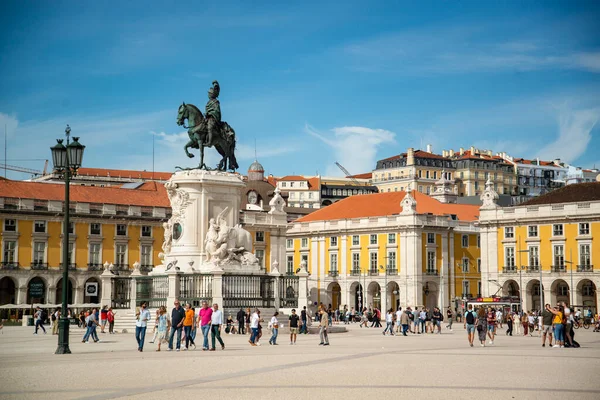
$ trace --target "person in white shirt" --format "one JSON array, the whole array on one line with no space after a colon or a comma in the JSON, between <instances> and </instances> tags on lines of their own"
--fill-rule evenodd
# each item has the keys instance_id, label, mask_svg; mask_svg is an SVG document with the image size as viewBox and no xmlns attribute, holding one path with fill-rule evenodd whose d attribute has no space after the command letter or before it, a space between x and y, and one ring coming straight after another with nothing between
<instances>
[{"instance_id":1,"label":"person in white shirt","mask_svg":"<svg viewBox=\"0 0 600 400\"><path fill-rule=\"evenodd\" d=\"M146 330L147 328L147 322L151 319L151 315L147 307L147 302L142 302L140 310L137 314L136 329L136 340L138 344L138 351L141 352L143 351Z\"/></svg>"},{"instance_id":2,"label":"person in white shirt","mask_svg":"<svg viewBox=\"0 0 600 400\"><path fill-rule=\"evenodd\" d=\"M402 310L400 306L396 312L396 333L400 333L401 326L401 322Z\"/></svg>"},{"instance_id":3,"label":"person in white shirt","mask_svg":"<svg viewBox=\"0 0 600 400\"><path fill-rule=\"evenodd\" d=\"M211 317L211 331L212 347L209 351L215 351L215 339L217 339L221 345L223 351L225 348L224 343L220 335L220 329L223 322L223 316L222 312L218 309L218 304L214 303L213 306L213 311Z\"/></svg>"},{"instance_id":4,"label":"person in white shirt","mask_svg":"<svg viewBox=\"0 0 600 400\"><path fill-rule=\"evenodd\" d=\"M386 314L386 327L383 332L384 337L387 331L389 331L390 335L394 336L393 329L393 316L394 314L393 309L390 308Z\"/></svg>"},{"instance_id":5,"label":"person in white shirt","mask_svg":"<svg viewBox=\"0 0 600 400\"><path fill-rule=\"evenodd\" d=\"M503 313L499 308L496 312L496 323L497 323L499 328L501 329L502 327L503 317Z\"/></svg>"},{"instance_id":6,"label":"person in white shirt","mask_svg":"<svg viewBox=\"0 0 600 400\"><path fill-rule=\"evenodd\" d=\"M571 311L567 304L565 302L561 302L564 308L564 315L566 322L566 324L564 329L565 337L565 341L568 342L571 346L573 345L572 340L571 332L573 325L573 316Z\"/></svg>"},{"instance_id":7,"label":"person in white shirt","mask_svg":"<svg viewBox=\"0 0 600 400\"><path fill-rule=\"evenodd\" d=\"M251 336L249 340L249 342L252 346L256 346L256 342L258 335L258 329L260 318L260 312L257 308L254 313L252 315L250 321Z\"/></svg>"},{"instance_id":8,"label":"person in white shirt","mask_svg":"<svg viewBox=\"0 0 600 400\"><path fill-rule=\"evenodd\" d=\"M276 340L277 340L278 332L279 325L277 317L279 312L275 312L269 323L269 327L272 331L272 336L269 341L270 346L271 345L277 345Z\"/></svg>"}]
</instances>

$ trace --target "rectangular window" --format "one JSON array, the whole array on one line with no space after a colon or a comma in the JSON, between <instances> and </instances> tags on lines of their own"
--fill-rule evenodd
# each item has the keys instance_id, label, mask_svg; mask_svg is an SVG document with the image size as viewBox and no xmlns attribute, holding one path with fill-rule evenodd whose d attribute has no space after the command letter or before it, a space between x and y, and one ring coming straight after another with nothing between
<instances>
[{"instance_id":1,"label":"rectangular window","mask_svg":"<svg viewBox=\"0 0 600 400\"><path fill-rule=\"evenodd\" d=\"M427 233L427 243L430 244L435 244L435 234L433 233Z\"/></svg>"},{"instance_id":2,"label":"rectangular window","mask_svg":"<svg viewBox=\"0 0 600 400\"><path fill-rule=\"evenodd\" d=\"M353 253L352 256L352 269L353 271L357 271L360 270L360 254L358 253Z\"/></svg>"},{"instance_id":3,"label":"rectangular window","mask_svg":"<svg viewBox=\"0 0 600 400\"><path fill-rule=\"evenodd\" d=\"M290 275L294 273L294 256L290 255L287 256L286 267L286 274Z\"/></svg>"},{"instance_id":4,"label":"rectangular window","mask_svg":"<svg viewBox=\"0 0 600 400\"><path fill-rule=\"evenodd\" d=\"M505 227L505 231L504 229L505 235L505 239L509 239L514 238L514 227Z\"/></svg>"},{"instance_id":5,"label":"rectangular window","mask_svg":"<svg viewBox=\"0 0 600 400\"><path fill-rule=\"evenodd\" d=\"M482 289L482 282L480 281L478 281L478 287L477 296L480 297L481 297Z\"/></svg>"},{"instance_id":6,"label":"rectangular window","mask_svg":"<svg viewBox=\"0 0 600 400\"><path fill-rule=\"evenodd\" d=\"M505 266L509 268L514 268L515 266L515 248L513 247L506 247L505 250Z\"/></svg>"},{"instance_id":7,"label":"rectangular window","mask_svg":"<svg viewBox=\"0 0 600 400\"><path fill-rule=\"evenodd\" d=\"M553 227L553 236L563 236L563 224L554 224Z\"/></svg>"},{"instance_id":8,"label":"rectangular window","mask_svg":"<svg viewBox=\"0 0 600 400\"><path fill-rule=\"evenodd\" d=\"M89 246L89 253L90 251L89 258L89 263L92 265L100 265L101 263L101 247L99 243L91 243Z\"/></svg>"},{"instance_id":9,"label":"rectangular window","mask_svg":"<svg viewBox=\"0 0 600 400\"><path fill-rule=\"evenodd\" d=\"M303 248L307 248L308 246L308 238L302 238L301 241L301 247Z\"/></svg>"},{"instance_id":10,"label":"rectangular window","mask_svg":"<svg viewBox=\"0 0 600 400\"><path fill-rule=\"evenodd\" d=\"M584 244L580 245L579 253L580 257L580 265L585 267L589 267L591 265L590 246L589 244Z\"/></svg>"},{"instance_id":11,"label":"rectangular window","mask_svg":"<svg viewBox=\"0 0 600 400\"><path fill-rule=\"evenodd\" d=\"M474 189L477 190L479 189L479 183L480 182L476 181L474 183Z\"/></svg>"},{"instance_id":12,"label":"rectangular window","mask_svg":"<svg viewBox=\"0 0 600 400\"><path fill-rule=\"evenodd\" d=\"M4 231L7 232L16 232L16 220L14 219L6 219L4 222Z\"/></svg>"},{"instance_id":13,"label":"rectangular window","mask_svg":"<svg viewBox=\"0 0 600 400\"><path fill-rule=\"evenodd\" d=\"M123 244L117 244L116 247L116 251L115 264L119 266L122 266L127 264L127 245Z\"/></svg>"},{"instance_id":14,"label":"rectangular window","mask_svg":"<svg viewBox=\"0 0 600 400\"><path fill-rule=\"evenodd\" d=\"M281 186L283 187L281 188L286 188L286 182L282 182Z\"/></svg>"},{"instance_id":15,"label":"rectangular window","mask_svg":"<svg viewBox=\"0 0 600 400\"><path fill-rule=\"evenodd\" d=\"M394 233L389 233L388 236L388 244L396 244L396 234Z\"/></svg>"},{"instance_id":16,"label":"rectangular window","mask_svg":"<svg viewBox=\"0 0 600 400\"><path fill-rule=\"evenodd\" d=\"M33 263L34 265L43 264L45 261L45 253L46 243L44 242L34 242L33 257Z\"/></svg>"},{"instance_id":17,"label":"rectangular window","mask_svg":"<svg viewBox=\"0 0 600 400\"><path fill-rule=\"evenodd\" d=\"M69 222L68 233L70 234L74 234L75 232L75 224L73 222Z\"/></svg>"},{"instance_id":18,"label":"rectangular window","mask_svg":"<svg viewBox=\"0 0 600 400\"><path fill-rule=\"evenodd\" d=\"M309 192L308 194L308 198L311 199L313 199L313 192Z\"/></svg>"},{"instance_id":19,"label":"rectangular window","mask_svg":"<svg viewBox=\"0 0 600 400\"><path fill-rule=\"evenodd\" d=\"M331 237L330 240L330 246L333 247L337 247L338 243L338 238L336 237Z\"/></svg>"},{"instance_id":20,"label":"rectangular window","mask_svg":"<svg viewBox=\"0 0 600 400\"><path fill-rule=\"evenodd\" d=\"M529 266L532 267L538 267L539 265L539 247L537 246L530 246L529 249Z\"/></svg>"},{"instance_id":21,"label":"rectangular window","mask_svg":"<svg viewBox=\"0 0 600 400\"><path fill-rule=\"evenodd\" d=\"M437 171L434 171L433 174L433 179L437 179Z\"/></svg>"},{"instance_id":22,"label":"rectangular window","mask_svg":"<svg viewBox=\"0 0 600 400\"><path fill-rule=\"evenodd\" d=\"M419 170L418 173L419 178L423 177L422 176L422 170Z\"/></svg>"},{"instance_id":23,"label":"rectangular window","mask_svg":"<svg viewBox=\"0 0 600 400\"><path fill-rule=\"evenodd\" d=\"M264 242L264 232L262 231L256 231L255 235L256 241L257 242Z\"/></svg>"},{"instance_id":24,"label":"rectangular window","mask_svg":"<svg viewBox=\"0 0 600 400\"><path fill-rule=\"evenodd\" d=\"M462 282L463 291L462 295L464 295L461 297L468 297L470 294L470 282L465 280L465 281Z\"/></svg>"},{"instance_id":25,"label":"rectangular window","mask_svg":"<svg viewBox=\"0 0 600 400\"><path fill-rule=\"evenodd\" d=\"M330 271L334 271L337 272L337 267L338 267L337 263L337 259L338 255L336 254L331 254L330 257Z\"/></svg>"},{"instance_id":26,"label":"rectangular window","mask_svg":"<svg viewBox=\"0 0 600 400\"><path fill-rule=\"evenodd\" d=\"M255 255L261 268L264 268L264 250L260 249L258 249L255 251Z\"/></svg>"},{"instance_id":27,"label":"rectangular window","mask_svg":"<svg viewBox=\"0 0 600 400\"><path fill-rule=\"evenodd\" d=\"M370 253L370 267L371 271L376 270L377 270L378 266L378 254L376 253Z\"/></svg>"},{"instance_id":28,"label":"rectangular window","mask_svg":"<svg viewBox=\"0 0 600 400\"><path fill-rule=\"evenodd\" d=\"M528 237L538 237L538 226L534 225L530 226L528 226Z\"/></svg>"},{"instance_id":29,"label":"rectangular window","mask_svg":"<svg viewBox=\"0 0 600 400\"><path fill-rule=\"evenodd\" d=\"M426 179L429 179L430 177L430 171L426 171Z\"/></svg>"},{"instance_id":30,"label":"rectangular window","mask_svg":"<svg viewBox=\"0 0 600 400\"><path fill-rule=\"evenodd\" d=\"M354 246L358 246L359 244L359 236L357 235L353 235L352 238L352 245Z\"/></svg>"},{"instance_id":31,"label":"rectangular window","mask_svg":"<svg viewBox=\"0 0 600 400\"><path fill-rule=\"evenodd\" d=\"M100 235L101 233L101 224L97 223L91 223L90 226L90 234L93 235Z\"/></svg>"},{"instance_id":32,"label":"rectangular window","mask_svg":"<svg viewBox=\"0 0 600 400\"><path fill-rule=\"evenodd\" d=\"M68 259L67 263L70 265L75 263L75 243L73 242L69 242L68 247ZM62 248L60 257L61 263L62 265L63 259Z\"/></svg>"},{"instance_id":33,"label":"rectangular window","mask_svg":"<svg viewBox=\"0 0 600 400\"><path fill-rule=\"evenodd\" d=\"M377 243L377 235L375 234L371 234L370 237L370 244L372 245L376 245Z\"/></svg>"},{"instance_id":34,"label":"rectangular window","mask_svg":"<svg viewBox=\"0 0 600 400\"><path fill-rule=\"evenodd\" d=\"M469 259L467 258L463 258L462 261L462 272L467 273L469 272Z\"/></svg>"},{"instance_id":35,"label":"rectangular window","mask_svg":"<svg viewBox=\"0 0 600 400\"><path fill-rule=\"evenodd\" d=\"M480 273L481 271L481 260L479 257L477 260L477 272Z\"/></svg>"},{"instance_id":36,"label":"rectangular window","mask_svg":"<svg viewBox=\"0 0 600 400\"><path fill-rule=\"evenodd\" d=\"M434 251L428 251L427 254L427 273L431 273L436 271L436 255Z\"/></svg>"},{"instance_id":37,"label":"rectangular window","mask_svg":"<svg viewBox=\"0 0 600 400\"><path fill-rule=\"evenodd\" d=\"M396 268L396 252L388 252L387 267L387 268L391 270L395 270Z\"/></svg>"},{"instance_id":38,"label":"rectangular window","mask_svg":"<svg viewBox=\"0 0 600 400\"><path fill-rule=\"evenodd\" d=\"M475 179L479 179L479 172L477 171L475 171Z\"/></svg>"},{"instance_id":39,"label":"rectangular window","mask_svg":"<svg viewBox=\"0 0 600 400\"><path fill-rule=\"evenodd\" d=\"M479 235L477 235L477 248L481 248L481 236Z\"/></svg>"},{"instance_id":40,"label":"rectangular window","mask_svg":"<svg viewBox=\"0 0 600 400\"><path fill-rule=\"evenodd\" d=\"M16 241L10 241L6 240L4 242L3 257L2 261L5 263L12 263L16 262Z\"/></svg>"},{"instance_id":41,"label":"rectangular window","mask_svg":"<svg viewBox=\"0 0 600 400\"><path fill-rule=\"evenodd\" d=\"M308 255L304 254L302 255L301 256L301 262L305 262L307 266L308 269Z\"/></svg>"},{"instance_id":42,"label":"rectangular window","mask_svg":"<svg viewBox=\"0 0 600 400\"><path fill-rule=\"evenodd\" d=\"M34 232L37 233L46 233L46 221L35 221L34 226Z\"/></svg>"},{"instance_id":43,"label":"rectangular window","mask_svg":"<svg viewBox=\"0 0 600 400\"><path fill-rule=\"evenodd\" d=\"M589 235L590 232L589 223L580 223L579 226L579 235Z\"/></svg>"},{"instance_id":44,"label":"rectangular window","mask_svg":"<svg viewBox=\"0 0 600 400\"><path fill-rule=\"evenodd\" d=\"M141 236L144 237L151 237L152 235L152 227L150 226L142 226L141 231Z\"/></svg>"},{"instance_id":45,"label":"rectangular window","mask_svg":"<svg viewBox=\"0 0 600 400\"><path fill-rule=\"evenodd\" d=\"M554 266L562 268L564 267L564 246L562 245L555 245L554 248Z\"/></svg>"},{"instance_id":46,"label":"rectangular window","mask_svg":"<svg viewBox=\"0 0 600 400\"><path fill-rule=\"evenodd\" d=\"M152 258L152 246L148 245L142 245L141 248L141 265L144 266L151 266L153 265Z\"/></svg>"},{"instance_id":47,"label":"rectangular window","mask_svg":"<svg viewBox=\"0 0 600 400\"><path fill-rule=\"evenodd\" d=\"M468 235L462 235L462 248L468 248L469 246L469 239Z\"/></svg>"},{"instance_id":48,"label":"rectangular window","mask_svg":"<svg viewBox=\"0 0 600 400\"><path fill-rule=\"evenodd\" d=\"M293 249L293 239L287 239L286 242L286 248L289 249Z\"/></svg>"},{"instance_id":49,"label":"rectangular window","mask_svg":"<svg viewBox=\"0 0 600 400\"><path fill-rule=\"evenodd\" d=\"M116 229L116 235L119 236L127 236L127 225L123 224L117 224Z\"/></svg>"}]
</instances>

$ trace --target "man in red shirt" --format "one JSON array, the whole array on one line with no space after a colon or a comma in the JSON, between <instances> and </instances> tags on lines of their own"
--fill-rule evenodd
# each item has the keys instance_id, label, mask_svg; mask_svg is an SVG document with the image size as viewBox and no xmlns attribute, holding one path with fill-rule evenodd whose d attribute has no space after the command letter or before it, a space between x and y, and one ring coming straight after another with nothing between
<instances>
[{"instance_id":1,"label":"man in red shirt","mask_svg":"<svg viewBox=\"0 0 600 400\"><path fill-rule=\"evenodd\" d=\"M203 344L203 351L209 350L208 339L211 327L211 321L213 310L208 305L207 301L202 301L202 307L199 312L199 316L198 318L197 325L201 328L204 339Z\"/></svg>"},{"instance_id":2,"label":"man in red shirt","mask_svg":"<svg viewBox=\"0 0 600 400\"><path fill-rule=\"evenodd\" d=\"M488 308L487 317L487 331L489 339L490 339L489 344L493 345L495 334L496 319L496 315L495 311L491 308Z\"/></svg>"}]
</instances>

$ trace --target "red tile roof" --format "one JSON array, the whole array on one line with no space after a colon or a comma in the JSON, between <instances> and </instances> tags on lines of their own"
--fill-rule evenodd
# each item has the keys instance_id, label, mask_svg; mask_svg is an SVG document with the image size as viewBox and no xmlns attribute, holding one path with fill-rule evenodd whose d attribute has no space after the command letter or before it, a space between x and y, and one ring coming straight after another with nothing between
<instances>
[{"instance_id":1,"label":"red tile roof","mask_svg":"<svg viewBox=\"0 0 600 400\"><path fill-rule=\"evenodd\" d=\"M310 189L316 190L320 190L320 177L307 177L296 175L292 175L290 176L286 176L279 178L269 177L269 183L275 184L280 181L303 181L307 182Z\"/></svg>"},{"instance_id":2,"label":"red tile roof","mask_svg":"<svg viewBox=\"0 0 600 400\"><path fill-rule=\"evenodd\" d=\"M415 150L414 155L415 158L427 158L436 159L449 160L449 158L436 154L426 152L426 151L419 150ZM378 161L389 161L398 159L405 158L407 157L407 153L401 153L401 154L380 160Z\"/></svg>"},{"instance_id":3,"label":"red tile roof","mask_svg":"<svg viewBox=\"0 0 600 400\"><path fill-rule=\"evenodd\" d=\"M153 182L146 182L137 189L125 189L113 187L83 186L75 184L70 186L70 200L74 202L140 206L153 207L151 206L169 208L170 204L164 185ZM59 201L64 201L64 185L53 183L31 182L4 180L0 180L0 197L11 198L44 200Z\"/></svg>"},{"instance_id":4,"label":"red tile roof","mask_svg":"<svg viewBox=\"0 0 600 400\"><path fill-rule=\"evenodd\" d=\"M537 160L531 160L520 158L515 158L513 161L516 163L526 164L533 165L538 165ZM540 160L539 165L542 166L547 166L559 168L561 167L556 165L553 162Z\"/></svg>"},{"instance_id":5,"label":"red tile roof","mask_svg":"<svg viewBox=\"0 0 600 400\"><path fill-rule=\"evenodd\" d=\"M347 178L365 179L371 179L372 177L372 172L369 172L365 173L347 176Z\"/></svg>"},{"instance_id":6,"label":"red tile roof","mask_svg":"<svg viewBox=\"0 0 600 400\"><path fill-rule=\"evenodd\" d=\"M400 204L406 193L404 192L388 192L372 194L352 196L320 209L308 215L297 220L297 222L303 222L360 218L386 216L399 214L402 210ZM478 219L479 213L479 205L453 204L442 203L422 193L413 191L412 195L415 199L417 203L417 214L424 214L429 213L439 216L455 214L459 220L466 221L474 221Z\"/></svg>"},{"instance_id":7,"label":"red tile roof","mask_svg":"<svg viewBox=\"0 0 600 400\"><path fill-rule=\"evenodd\" d=\"M131 170L103 169L105 168L80 168L78 171L78 175L83 176L116 177L136 179L152 180L152 179L164 181L168 180L172 175L172 173L164 172L141 171Z\"/></svg>"}]
</instances>

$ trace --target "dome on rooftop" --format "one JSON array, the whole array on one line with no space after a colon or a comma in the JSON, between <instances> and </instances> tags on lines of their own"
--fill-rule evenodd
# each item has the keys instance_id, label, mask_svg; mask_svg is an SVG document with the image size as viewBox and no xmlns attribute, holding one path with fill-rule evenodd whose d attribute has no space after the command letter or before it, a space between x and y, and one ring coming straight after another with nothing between
<instances>
[{"instance_id":1,"label":"dome on rooftop","mask_svg":"<svg viewBox=\"0 0 600 400\"><path fill-rule=\"evenodd\" d=\"M249 167L248 170L248 172L264 172L264 168L263 167L259 162L255 160Z\"/></svg>"},{"instance_id":2,"label":"dome on rooftop","mask_svg":"<svg viewBox=\"0 0 600 400\"><path fill-rule=\"evenodd\" d=\"M249 166L248 171L248 180L251 181L260 181L264 180L264 169L262 165L256 160Z\"/></svg>"}]
</instances>

